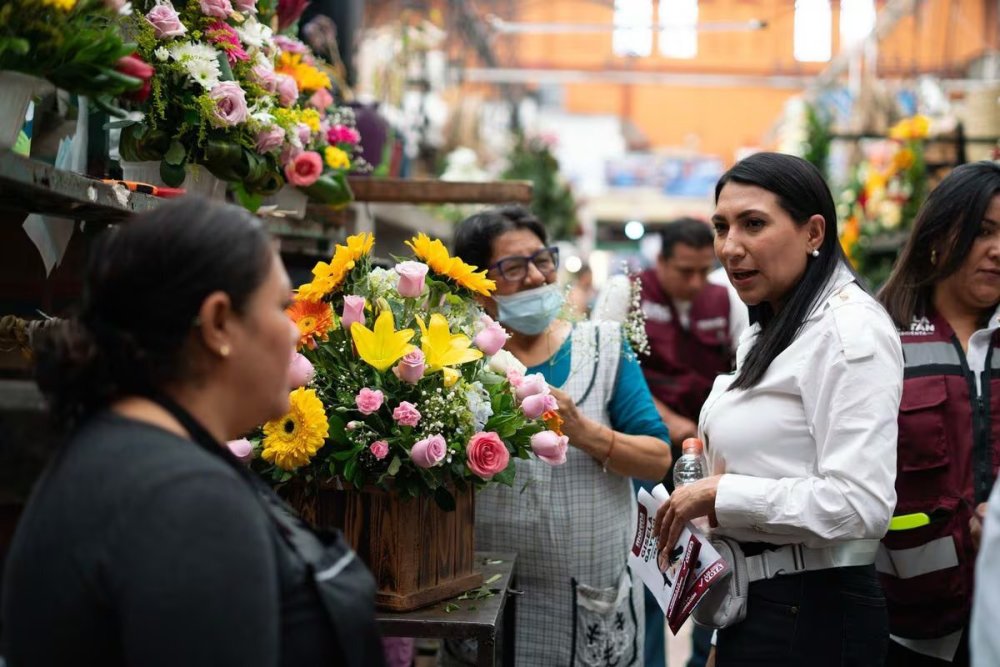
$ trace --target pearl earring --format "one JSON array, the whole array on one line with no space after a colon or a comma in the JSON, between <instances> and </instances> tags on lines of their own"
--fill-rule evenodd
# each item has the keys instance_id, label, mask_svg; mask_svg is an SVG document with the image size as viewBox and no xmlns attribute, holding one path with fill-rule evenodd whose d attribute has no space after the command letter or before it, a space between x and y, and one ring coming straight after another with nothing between
<instances>
[{"instance_id":1,"label":"pearl earring","mask_svg":"<svg viewBox=\"0 0 1000 667\"><path fill-rule=\"evenodd\" d=\"M229 356L231 350L229 344L224 344L220 346L219 351L220 356L224 357L224 358Z\"/></svg>"},{"instance_id":2,"label":"pearl earring","mask_svg":"<svg viewBox=\"0 0 1000 667\"><path fill-rule=\"evenodd\" d=\"M817 258L821 255L820 254L819 250L814 248L810 253L812 257Z\"/></svg>"}]
</instances>

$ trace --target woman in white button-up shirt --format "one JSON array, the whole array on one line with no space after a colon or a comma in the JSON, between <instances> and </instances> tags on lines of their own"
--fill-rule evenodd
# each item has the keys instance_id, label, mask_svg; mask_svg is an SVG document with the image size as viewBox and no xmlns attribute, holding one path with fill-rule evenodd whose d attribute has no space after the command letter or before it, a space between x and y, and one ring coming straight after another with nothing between
<instances>
[{"instance_id":1,"label":"woman in white button-up shirt","mask_svg":"<svg viewBox=\"0 0 1000 667\"><path fill-rule=\"evenodd\" d=\"M747 619L718 633L716 665L882 665L888 638L886 607L873 564L879 539L886 533L894 505L896 421L902 386L902 354L895 327L883 309L856 282L839 246L835 208L830 192L818 171L803 159L774 153L759 153L739 162L718 181L713 219L717 253L741 299L748 304L753 325L740 337L735 374L720 376L702 410L699 427L713 476L677 490L657 515L661 545L674 545L683 521L707 515L716 533L738 540L748 556L772 551L784 545L798 545L808 551L809 570L750 583Z\"/></svg>"}]
</instances>

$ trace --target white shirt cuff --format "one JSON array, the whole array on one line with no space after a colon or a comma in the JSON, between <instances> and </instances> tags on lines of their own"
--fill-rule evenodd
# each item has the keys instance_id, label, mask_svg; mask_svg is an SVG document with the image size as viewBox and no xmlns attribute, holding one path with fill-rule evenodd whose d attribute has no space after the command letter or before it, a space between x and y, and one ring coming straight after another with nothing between
<instances>
[{"instance_id":1,"label":"white shirt cuff","mask_svg":"<svg viewBox=\"0 0 1000 667\"><path fill-rule=\"evenodd\" d=\"M723 474L718 484L715 505L716 518L720 527L731 528L750 528L760 531L766 522L767 493L774 480L735 474Z\"/></svg>"}]
</instances>

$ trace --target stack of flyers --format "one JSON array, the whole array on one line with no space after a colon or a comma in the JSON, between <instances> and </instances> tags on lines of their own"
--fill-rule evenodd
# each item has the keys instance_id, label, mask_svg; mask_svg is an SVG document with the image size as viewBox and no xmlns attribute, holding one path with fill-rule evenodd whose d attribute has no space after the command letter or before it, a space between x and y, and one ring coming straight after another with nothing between
<instances>
[{"instance_id":1,"label":"stack of flyers","mask_svg":"<svg viewBox=\"0 0 1000 667\"><path fill-rule=\"evenodd\" d=\"M665 560L666 568L661 570L658 561L659 550L658 538L653 529L656 511L670 496L662 484L656 486L651 494L643 489L638 492L638 518L634 540L628 558L630 568L640 577L656 598L664 613L669 627L675 635L710 588L723 581L730 570L729 566L700 531L687 522L676 544L672 546Z\"/></svg>"}]
</instances>

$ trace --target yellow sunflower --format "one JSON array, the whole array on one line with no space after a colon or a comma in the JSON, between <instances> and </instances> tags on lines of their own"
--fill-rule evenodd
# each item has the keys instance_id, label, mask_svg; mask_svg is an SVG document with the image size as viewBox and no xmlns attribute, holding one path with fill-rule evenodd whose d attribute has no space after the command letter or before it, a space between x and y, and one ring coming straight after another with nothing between
<instances>
[{"instance_id":1,"label":"yellow sunflower","mask_svg":"<svg viewBox=\"0 0 1000 667\"><path fill-rule=\"evenodd\" d=\"M311 282L300 286L298 290L298 298L310 301L319 301L340 287L347 275L355 266L356 262L369 253L373 246L374 238L371 233L363 233L350 236L346 240L347 245L336 245L334 254L329 263L325 262L317 262L312 271L314 277Z\"/></svg>"},{"instance_id":2,"label":"yellow sunflower","mask_svg":"<svg viewBox=\"0 0 1000 667\"><path fill-rule=\"evenodd\" d=\"M262 457L285 471L291 471L310 462L327 438L329 426L321 401L313 389L298 388L290 393L290 412L279 419L268 422L263 427L264 435Z\"/></svg>"},{"instance_id":3,"label":"yellow sunflower","mask_svg":"<svg viewBox=\"0 0 1000 667\"><path fill-rule=\"evenodd\" d=\"M302 62L302 54L283 52L279 57L275 72L288 75L295 79L300 92L307 93L314 92L318 90L330 88L332 84L328 76L314 66L307 63Z\"/></svg>"},{"instance_id":4,"label":"yellow sunflower","mask_svg":"<svg viewBox=\"0 0 1000 667\"><path fill-rule=\"evenodd\" d=\"M297 297L292 306L288 308L286 312L299 329L300 336L298 345L300 349L306 346L313 348L316 346L316 339L327 341L329 330L334 326L334 320L332 308L330 304L318 300L314 301Z\"/></svg>"},{"instance_id":5,"label":"yellow sunflower","mask_svg":"<svg viewBox=\"0 0 1000 667\"><path fill-rule=\"evenodd\" d=\"M370 233L363 233L350 236L346 239L347 247L350 252L353 259L357 260L369 254L374 244L374 236Z\"/></svg>"},{"instance_id":6,"label":"yellow sunflower","mask_svg":"<svg viewBox=\"0 0 1000 667\"><path fill-rule=\"evenodd\" d=\"M429 266L435 273L452 279L460 286L488 297L496 286L494 281L486 278L487 270L477 271L477 267L467 264L458 258L452 258L442 242L437 239L432 240L426 235L422 233L405 243L414 251L416 256Z\"/></svg>"}]
</instances>

